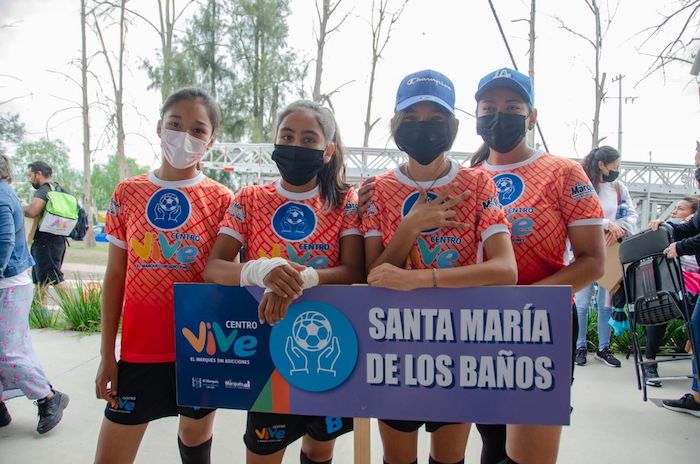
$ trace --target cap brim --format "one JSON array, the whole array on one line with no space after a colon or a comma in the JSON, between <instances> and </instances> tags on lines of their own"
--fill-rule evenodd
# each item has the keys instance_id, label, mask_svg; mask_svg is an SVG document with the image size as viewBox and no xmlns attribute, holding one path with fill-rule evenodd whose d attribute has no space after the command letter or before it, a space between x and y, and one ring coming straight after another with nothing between
<instances>
[{"instance_id":1,"label":"cap brim","mask_svg":"<svg viewBox=\"0 0 700 464\"><path fill-rule=\"evenodd\" d=\"M420 102L427 101L433 102L439 105L445 109L451 114L454 114L454 107L449 104L443 100L437 97L430 95L419 95L417 96L411 97L403 101L396 105L395 111L402 111L415 104Z\"/></svg>"},{"instance_id":2,"label":"cap brim","mask_svg":"<svg viewBox=\"0 0 700 464\"><path fill-rule=\"evenodd\" d=\"M500 77L491 80L477 90L475 97L476 101L479 101L485 92L493 88L504 87L512 90L521 95L525 101L533 107L534 107L534 101L530 97L525 88L513 79L505 77Z\"/></svg>"}]
</instances>

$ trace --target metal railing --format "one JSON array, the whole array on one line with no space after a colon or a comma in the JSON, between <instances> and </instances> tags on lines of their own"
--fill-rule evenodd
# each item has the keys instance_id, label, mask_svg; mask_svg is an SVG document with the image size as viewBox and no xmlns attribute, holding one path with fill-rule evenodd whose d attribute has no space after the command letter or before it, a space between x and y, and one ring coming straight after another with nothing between
<instances>
[{"instance_id":1,"label":"metal railing","mask_svg":"<svg viewBox=\"0 0 700 464\"><path fill-rule=\"evenodd\" d=\"M699 194L695 182L693 166L687 165L630 161L622 161L620 179L628 188L640 215L640 224L645 225L653 218L667 218L677 200L685 196ZM203 161L204 167L232 173L234 188L257 183L265 183L279 176L277 169L271 158L273 144L239 144L219 143L206 156ZM349 182L357 183L363 178L382 173L397 166L406 161L406 155L398 150L388 149L347 147L346 152L346 175ZM463 165L468 165L473 153L459 152L450 152L450 158Z\"/></svg>"}]
</instances>

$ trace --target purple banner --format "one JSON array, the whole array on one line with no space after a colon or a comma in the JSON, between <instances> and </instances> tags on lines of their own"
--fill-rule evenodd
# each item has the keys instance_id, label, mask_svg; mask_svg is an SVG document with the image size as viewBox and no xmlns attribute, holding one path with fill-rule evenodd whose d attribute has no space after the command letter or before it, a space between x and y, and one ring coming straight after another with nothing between
<instances>
[{"instance_id":1,"label":"purple banner","mask_svg":"<svg viewBox=\"0 0 700 464\"><path fill-rule=\"evenodd\" d=\"M569 424L572 341L571 287L486 287L466 289L433 289L399 292L362 286L324 286L309 290L289 308L288 316L273 328L257 323L257 303L263 291L257 289L198 284L175 285L178 400L182 405L242 409L277 413L431 421L562 425Z\"/></svg>"}]
</instances>

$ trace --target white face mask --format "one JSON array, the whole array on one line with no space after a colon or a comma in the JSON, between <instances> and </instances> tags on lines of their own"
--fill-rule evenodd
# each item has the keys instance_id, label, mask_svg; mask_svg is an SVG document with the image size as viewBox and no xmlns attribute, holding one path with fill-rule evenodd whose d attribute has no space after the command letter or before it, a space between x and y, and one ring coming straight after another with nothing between
<instances>
[{"instance_id":1,"label":"white face mask","mask_svg":"<svg viewBox=\"0 0 700 464\"><path fill-rule=\"evenodd\" d=\"M185 132L163 129L161 133L161 146L164 157L175 169L187 169L197 164L203 157L206 152L208 142L194 137Z\"/></svg>"}]
</instances>

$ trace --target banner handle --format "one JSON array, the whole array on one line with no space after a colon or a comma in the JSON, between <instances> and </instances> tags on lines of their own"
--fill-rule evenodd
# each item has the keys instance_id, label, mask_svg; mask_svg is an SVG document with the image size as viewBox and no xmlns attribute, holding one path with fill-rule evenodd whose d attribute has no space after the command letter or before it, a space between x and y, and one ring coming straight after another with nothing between
<instances>
[{"instance_id":1,"label":"banner handle","mask_svg":"<svg viewBox=\"0 0 700 464\"><path fill-rule=\"evenodd\" d=\"M371 460L371 440L370 436L371 430L370 418L353 418L354 432L353 436L354 442L354 464L369 464Z\"/></svg>"}]
</instances>

